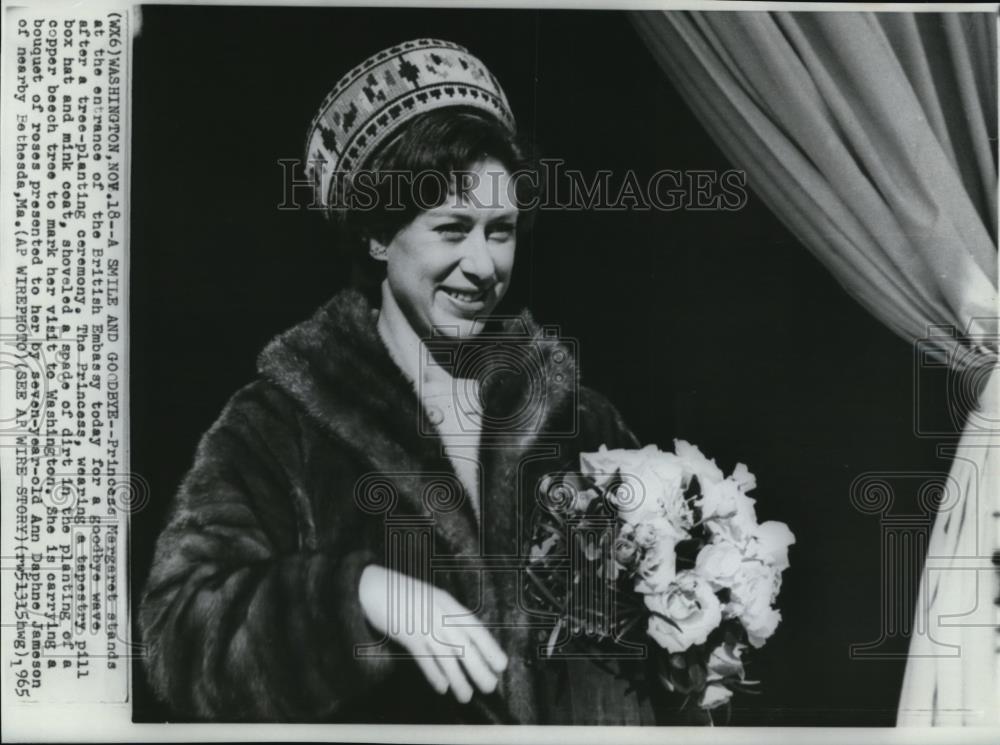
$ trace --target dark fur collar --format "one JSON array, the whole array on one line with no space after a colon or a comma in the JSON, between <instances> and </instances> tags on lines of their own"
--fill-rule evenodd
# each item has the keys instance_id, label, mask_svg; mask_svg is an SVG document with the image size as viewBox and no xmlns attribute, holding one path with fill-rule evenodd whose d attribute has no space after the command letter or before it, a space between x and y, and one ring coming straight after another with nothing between
<instances>
[{"instance_id":1,"label":"dark fur collar","mask_svg":"<svg viewBox=\"0 0 1000 745\"><path fill-rule=\"evenodd\" d=\"M451 469L438 438L413 385L393 361L379 335L372 307L360 292L345 289L320 309L313 317L277 337L262 351L257 364L262 375L289 394L322 426L378 473ZM494 353L491 365L480 366L486 419L481 439L481 457L491 459L493 477L509 484L526 452L551 429L554 419L572 420L578 374L575 360L566 344L536 324L527 310L486 329L476 343L500 344L505 351L502 364ZM495 513L502 508L497 500L498 484L486 484L495 515L502 523L514 517Z\"/></svg>"},{"instance_id":2,"label":"dark fur collar","mask_svg":"<svg viewBox=\"0 0 1000 745\"><path fill-rule=\"evenodd\" d=\"M367 435L378 435L379 444L390 431L396 439L402 439L401 425L414 433L427 432L428 423L420 420L423 411L413 384L394 363L378 333L373 308L361 293L351 289L340 292L311 318L280 335L265 348L258 359L259 372L297 399L312 415L351 444L365 452L372 443ZM487 327L481 336L466 347L466 352L490 361L489 365L471 365L481 376L486 415L493 426L484 431L484 439L499 438L512 445L511 440L544 433L549 420L567 404L578 382L575 359L567 346L536 324L529 311L525 311ZM484 347L504 344L505 353L500 356Z\"/></svg>"}]
</instances>

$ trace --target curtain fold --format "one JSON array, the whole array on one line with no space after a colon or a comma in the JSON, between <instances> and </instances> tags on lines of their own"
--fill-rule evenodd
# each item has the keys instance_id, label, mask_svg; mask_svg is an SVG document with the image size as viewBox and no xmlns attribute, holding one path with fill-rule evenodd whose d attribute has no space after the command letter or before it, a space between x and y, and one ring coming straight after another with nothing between
<instances>
[{"instance_id":1,"label":"curtain fold","mask_svg":"<svg viewBox=\"0 0 1000 745\"><path fill-rule=\"evenodd\" d=\"M955 451L948 483L959 487L935 520L924 570L898 720L900 724L998 724L999 697L996 573L989 559L1000 544L1000 451L1000 397L997 393L997 169L996 18L991 14L657 11L630 13L639 35L724 154L747 173L749 186L865 308L897 334L951 366L962 391L974 385L979 396ZM951 328L952 333L931 333L934 327Z\"/></svg>"}]
</instances>

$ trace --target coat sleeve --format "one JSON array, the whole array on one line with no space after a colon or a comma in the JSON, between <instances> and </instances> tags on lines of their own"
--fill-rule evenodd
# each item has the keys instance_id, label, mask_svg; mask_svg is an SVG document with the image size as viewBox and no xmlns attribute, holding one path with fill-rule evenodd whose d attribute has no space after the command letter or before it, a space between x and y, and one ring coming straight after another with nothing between
<instances>
[{"instance_id":1,"label":"coat sleeve","mask_svg":"<svg viewBox=\"0 0 1000 745\"><path fill-rule=\"evenodd\" d=\"M207 720L245 721L320 720L331 717L385 675L387 660L355 655L355 645L381 641L365 620L357 594L361 571L377 557L361 546L339 553L311 550L300 545L294 475L301 457L296 420L278 394L251 387L237 394L201 441L194 464L178 491L168 523L157 542L152 568L140 609L140 626L146 649L147 672L154 690L180 715Z\"/></svg>"}]
</instances>

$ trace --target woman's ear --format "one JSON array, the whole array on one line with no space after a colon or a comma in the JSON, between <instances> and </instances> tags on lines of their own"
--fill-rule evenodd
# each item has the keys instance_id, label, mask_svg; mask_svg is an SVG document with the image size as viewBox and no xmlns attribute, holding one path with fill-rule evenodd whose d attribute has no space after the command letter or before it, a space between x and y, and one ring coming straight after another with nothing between
<instances>
[{"instance_id":1,"label":"woman's ear","mask_svg":"<svg viewBox=\"0 0 1000 745\"><path fill-rule=\"evenodd\" d=\"M387 247L375 238L369 238L369 253L372 258L378 261L387 261Z\"/></svg>"}]
</instances>

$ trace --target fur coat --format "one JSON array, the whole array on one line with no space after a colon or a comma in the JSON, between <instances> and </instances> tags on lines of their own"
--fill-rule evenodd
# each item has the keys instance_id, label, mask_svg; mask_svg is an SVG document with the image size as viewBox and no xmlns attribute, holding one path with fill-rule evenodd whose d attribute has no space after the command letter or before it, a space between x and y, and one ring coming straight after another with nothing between
<instances>
[{"instance_id":1,"label":"fur coat","mask_svg":"<svg viewBox=\"0 0 1000 745\"><path fill-rule=\"evenodd\" d=\"M547 628L521 606L519 565L536 486L545 473L575 467L580 451L638 445L615 409L599 394L580 386L573 356L565 344L543 332L525 311L495 331L522 364L493 368L482 386L486 417L479 448L482 503L479 521L412 385L390 357L377 332L374 311L360 293L346 289L309 319L273 340L258 357L259 378L235 394L199 444L193 466L183 480L156 548L140 611L141 640L147 645L146 669L154 690L180 718L220 721L463 722L543 723L578 718L608 676L598 671L572 714L553 699L553 662L539 659ZM358 598L358 577L368 563L388 563L387 536L398 530L424 530L430 541L402 570L427 573L433 559L433 582L476 613L507 653L510 662L495 692L463 706L435 692L403 651L380 638L366 622ZM611 720L638 724L638 715L624 712ZM397 653L367 655L357 645Z\"/></svg>"}]
</instances>

